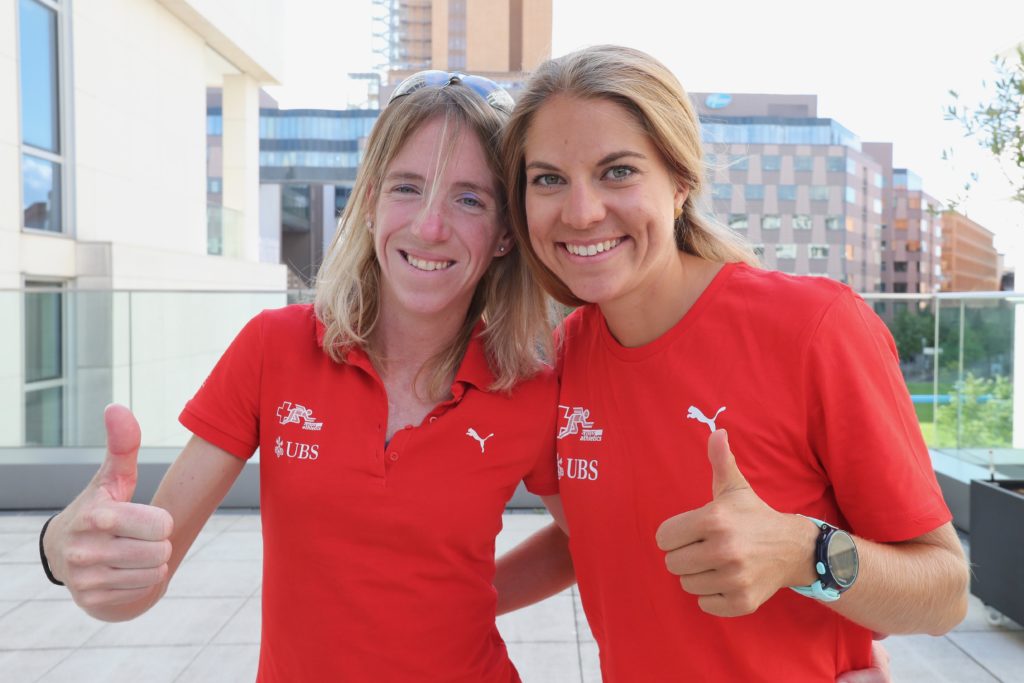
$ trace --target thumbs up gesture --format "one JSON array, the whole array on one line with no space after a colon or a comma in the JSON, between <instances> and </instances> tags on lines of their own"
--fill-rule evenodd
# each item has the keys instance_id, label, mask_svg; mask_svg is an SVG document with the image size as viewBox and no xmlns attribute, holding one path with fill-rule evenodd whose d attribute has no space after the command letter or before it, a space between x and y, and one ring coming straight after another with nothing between
<instances>
[{"instance_id":1,"label":"thumbs up gesture","mask_svg":"<svg viewBox=\"0 0 1024 683\"><path fill-rule=\"evenodd\" d=\"M167 576L171 549L170 536L174 525L171 516L165 509L130 502L137 483L137 459L141 436L139 425L130 411L124 405L107 406L104 416L107 435L107 452L103 463L91 481L77 498L50 523L43 540L45 553L53 575L65 583L77 604L90 614L100 619L117 620L138 614L121 615L117 607L160 595L158 588Z\"/></svg>"},{"instance_id":2,"label":"thumbs up gesture","mask_svg":"<svg viewBox=\"0 0 1024 683\"><path fill-rule=\"evenodd\" d=\"M698 604L704 612L719 616L740 616L754 612L782 586L810 584L814 580L813 559L817 527L809 520L775 511L761 500L742 474L730 449L726 431L719 429L711 434L708 443L708 456L712 471L712 501L700 508L674 516L662 523L656 533L657 546L666 553L666 567L679 578L685 592L698 596Z\"/></svg>"}]
</instances>

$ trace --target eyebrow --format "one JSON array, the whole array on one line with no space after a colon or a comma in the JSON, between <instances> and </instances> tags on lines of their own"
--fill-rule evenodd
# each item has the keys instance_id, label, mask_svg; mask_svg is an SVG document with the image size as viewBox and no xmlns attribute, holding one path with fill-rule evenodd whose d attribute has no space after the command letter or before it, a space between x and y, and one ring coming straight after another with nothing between
<instances>
[{"instance_id":1,"label":"eyebrow","mask_svg":"<svg viewBox=\"0 0 1024 683\"><path fill-rule=\"evenodd\" d=\"M471 181L457 181L452 185L459 190L467 190L487 195L489 197L493 198L496 194L493 188ZM413 181L422 184L426 184L426 180L424 176L413 172L407 172L397 171L388 174L385 178L385 182L406 181Z\"/></svg>"},{"instance_id":2,"label":"eyebrow","mask_svg":"<svg viewBox=\"0 0 1024 683\"><path fill-rule=\"evenodd\" d=\"M647 159L646 155L639 152L628 150L620 150L608 154L597 161L596 166L602 166L621 159L631 157L643 160ZM556 171L561 169L550 163L538 160L531 162L525 166L525 170L537 169L544 170L551 170Z\"/></svg>"}]
</instances>

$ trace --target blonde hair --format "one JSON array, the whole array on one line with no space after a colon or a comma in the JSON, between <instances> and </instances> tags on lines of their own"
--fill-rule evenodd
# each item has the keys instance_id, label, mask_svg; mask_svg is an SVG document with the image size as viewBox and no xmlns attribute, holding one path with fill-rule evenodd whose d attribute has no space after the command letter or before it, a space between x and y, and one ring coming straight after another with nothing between
<instances>
[{"instance_id":1,"label":"blonde hair","mask_svg":"<svg viewBox=\"0 0 1024 683\"><path fill-rule=\"evenodd\" d=\"M500 129L506 118L465 86L454 84L443 87L421 89L394 101L383 110L370 135L349 201L340 219L338 229L318 273L315 303L315 312L326 328L322 346L335 362L344 362L348 352L355 347L363 348L374 360L380 360L369 340L379 317L381 276L370 225L386 169L416 131L428 121L443 119L448 151L442 154L437 175L441 174L459 134L473 134L479 140L496 183L496 213L500 230L507 230L507 198L501 178L501 166L498 155ZM550 327L545 294L532 277L520 251L516 249L500 258L495 258L477 286L461 328L449 347L423 366L429 398L437 400L444 396L469 344L475 326L480 319L485 321L484 343L486 355L495 380L490 390L507 390L538 371L550 353Z\"/></svg>"},{"instance_id":2,"label":"blonde hair","mask_svg":"<svg viewBox=\"0 0 1024 683\"><path fill-rule=\"evenodd\" d=\"M711 261L758 263L751 247L743 238L708 217L699 209L704 171L699 121L691 101L674 75L661 63L645 53L627 47L604 45L584 49L543 63L529 80L503 133L502 156L509 200L510 220L518 242L543 286L557 300L572 307L585 304L562 281L539 260L530 243L525 208L525 141L535 115L549 97L561 95L587 100L603 99L616 103L633 115L659 152L669 171L688 192L682 213L675 223L675 240L680 250Z\"/></svg>"}]
</instances>

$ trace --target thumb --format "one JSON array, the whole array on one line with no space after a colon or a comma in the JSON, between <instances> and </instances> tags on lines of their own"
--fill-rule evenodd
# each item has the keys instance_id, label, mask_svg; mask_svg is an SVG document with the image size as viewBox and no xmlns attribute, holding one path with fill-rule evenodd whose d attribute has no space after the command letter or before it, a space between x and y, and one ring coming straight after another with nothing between
<instances>
[{"instance_id":1,"label":"thumb","mask_svg":"<svg viewBox=\"0 0 1024 683\"><path fill-rule=\"evenodd\" d=\"M739 468L729 447L728 435L725 430L719 429L712 433L708 441L708 457L711 465L713 480L712 485L713 497L717 498L724 494L734 490L751 488Z\"/></svg>"},{"instance_id":2,"label":"thumb","mask_svg":"<svg viewBox=\"0 0 1024 683\"><path fill-rule=\"evenodd\" d=\"M141 438L141 431L138 423L131 411L123 405L111 404L104 410L104 419L107 435L107 449L105 459L94 479L95 485L106 490L113 500L120 502L130 502L137 483L137 459Z\"/></svg>"}]
</instances>

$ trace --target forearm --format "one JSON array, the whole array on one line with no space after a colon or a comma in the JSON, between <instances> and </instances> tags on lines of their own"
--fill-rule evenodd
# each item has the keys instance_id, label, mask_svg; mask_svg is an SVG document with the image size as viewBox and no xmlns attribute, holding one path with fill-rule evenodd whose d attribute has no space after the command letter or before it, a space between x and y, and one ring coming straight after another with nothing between
<instances>
[{"instance_id":1,"label":"forearm","mask_svg":"<svg viewBox=\"0 0 1024 683\"><path fill-rule=\"evenodd\" d=\"M845 617L873 631L890 634L905 633L925 633L940 635L950 630L963 619L967 609L968 568L954 531L950 528L938 530L947 542L941 545L917 542L882 544L860 539L856 540L860 559L860 572L854 586L830 606ZM950 535L955 546L948 543Z\"/></svg>"},{"instance_id":2,"label":"forearm","mask_svg":"<svg viewBox=\"0 0 1024 683\"><path fill-rule=\"evenodd\" d=\"M560 592L576 581L568 546L568 537L554 522L534 534L498 559L494 583L498 596L497 613L501 614L527 606Z\"/></svg>"}]
</instances>

